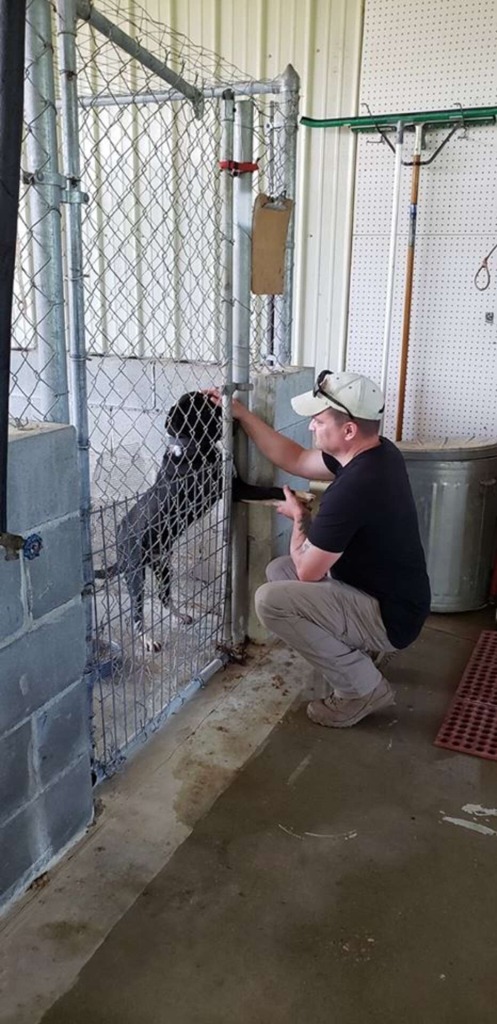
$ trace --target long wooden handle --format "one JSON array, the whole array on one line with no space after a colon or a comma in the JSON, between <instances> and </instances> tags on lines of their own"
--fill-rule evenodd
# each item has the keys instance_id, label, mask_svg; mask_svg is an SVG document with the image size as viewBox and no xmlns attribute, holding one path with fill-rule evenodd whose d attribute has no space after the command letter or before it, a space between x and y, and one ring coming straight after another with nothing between
<instances>
[{"instance_id":1,"label":"long wooden handle","mask_svg":"<svg viewBox=\"0 0 497 1024\"><path fill-rule=\"evenodd\" d=\"M410 217L404 299L403 322L400 361L398 407L397 408L396 441L402 440L409 346L413 283L416 230L418 196L419 192L420 162L420 153L415 153L413 159L413 170L411 184L411 194Z\"/></svg>"}]
</instances>

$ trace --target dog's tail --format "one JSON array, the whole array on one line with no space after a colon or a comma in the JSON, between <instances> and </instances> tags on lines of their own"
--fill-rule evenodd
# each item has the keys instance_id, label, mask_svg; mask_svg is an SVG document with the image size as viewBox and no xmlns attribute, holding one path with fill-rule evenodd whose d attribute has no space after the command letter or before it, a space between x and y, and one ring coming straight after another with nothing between
<instances>
[{"instance_id":1,"label":"dog's tail","mask_svg":"<svg viewBox=\"0 0 497 1024\"><path fill-rule=\"evenodd\" d=\"M119 574L119 567L117 563L112 565L105 568L98 569L94 571L94 578L99 580L110 579L114 578L115 576Z\"/></svg>"}]
</instances>

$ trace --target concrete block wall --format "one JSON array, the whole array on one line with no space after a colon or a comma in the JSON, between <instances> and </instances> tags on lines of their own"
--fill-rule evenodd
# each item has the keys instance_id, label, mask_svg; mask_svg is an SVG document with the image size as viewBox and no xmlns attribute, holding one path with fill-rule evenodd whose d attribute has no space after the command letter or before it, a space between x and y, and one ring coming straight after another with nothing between
<instances>
[{"instance_id":1,"label":"concrete block wall","mask_svg":"<svg viewBox=\"0 0 497 1024\"><path fill-rule=\"evenodd\" d=\"M0 546L0 909L4 907L83 833L93 814L90 766L90 725L88 695L82 678L85 662L85 627L81 598L81 548L79 514L79 487L74 429L67 426L35 424L9 434L8 503L8 530L25 536L35 531L42 536L43 548L38 559L7 561Z\"/></svg>"},{"instance_id":2,"label":"concrete block wall","mask_svg":"<svg viewBox=\"0 0 497 1024\"><path fill-rule=\"evenodd\" d=\"M254 387L250 395L250 408L278 431L293 439L305 447L311 446L307 420L297 416L290 405L292 396L313 388L315 374L313 368L288 367L283 370L265 370L252 377ZM262 642L268 637L255 615L253 598L256 588L265 581L265 567L271 559L288 553L291 530L291 523L268 506L249 505L248 510L249 614L248 619L248 631L251 639ZM309 482L286 474L275 468L250 443L249 448L249 480L253 483L282 485L286 483L297 489L309 489Z\"/></svg>"}]
</instances>

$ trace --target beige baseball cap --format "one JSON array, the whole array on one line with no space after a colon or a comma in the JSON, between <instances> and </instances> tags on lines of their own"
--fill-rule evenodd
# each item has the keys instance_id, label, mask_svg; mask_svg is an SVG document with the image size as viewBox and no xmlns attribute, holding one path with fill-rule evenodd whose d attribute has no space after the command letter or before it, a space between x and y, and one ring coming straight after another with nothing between
<instances>
[{"instance_id":1,"label":"beige baseball cap","mask_svg":"<svg viewBox=\"0 0 497 1024\"><path fill-rule=\"evenodd\" d=\"M318 376L313 390L298 395L291 399L291 404L295 412L299 415L311 417L329 408L346 413L353 419L380 420L383 414L385 402L383 393L377 384L361 374L342 372L335 373L325 369Z\"/></svg>"}]
</instances>

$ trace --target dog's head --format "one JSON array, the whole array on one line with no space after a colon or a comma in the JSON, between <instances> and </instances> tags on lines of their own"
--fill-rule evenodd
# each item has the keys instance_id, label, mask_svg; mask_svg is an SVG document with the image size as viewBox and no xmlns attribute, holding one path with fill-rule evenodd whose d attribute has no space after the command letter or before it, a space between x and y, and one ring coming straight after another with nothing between
<instances>
[{"instance_id":1,"label":"dog's head","mask_svg":"<svg viewBox=\"0 0 497 1024\"><path fill-rule=\"evenodd\" d=\"M221 411L220 407L213 404L209 397L199 391L185 393L171 408L166 416L165 427L168 440L168 447L177 458L185 458L191 461L194 457L200 455L206 459L218 457L219 452L219 444L222 434Z\"/></svg>"}]
</instances>

